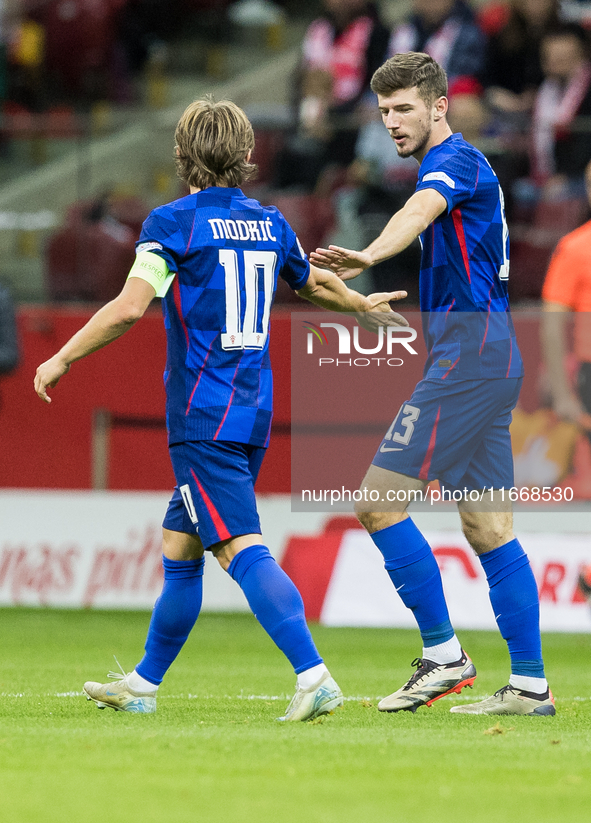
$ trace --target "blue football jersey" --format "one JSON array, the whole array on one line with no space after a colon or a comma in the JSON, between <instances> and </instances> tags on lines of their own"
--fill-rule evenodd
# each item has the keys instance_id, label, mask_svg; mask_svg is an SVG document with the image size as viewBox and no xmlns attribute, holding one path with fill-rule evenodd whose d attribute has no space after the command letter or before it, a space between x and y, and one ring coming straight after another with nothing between
<instances>
[{"instance_id":1,"label":"blue football jersey","mask_svg":"<svg viewBox=\"0 0 591 823\"><path fill-rule=\"evenodd\" d=\"M170 444L198 440L224 440L263 446L268 444L272 414L272 376L269 354L270 313L279 274L294 289L303 288L309 276L309 264L294 232L276 208L263 206L236 188L211 187L155 209L145 220L136 252L147 250L162 257L175 277L162 302L167 338L167 364L164 376L167 400L166 416Z\"/></svg>"},{"instance_id":2,"label":"blue football jersey","mask_svg":"<svg viewBox=\"0 0 591 823\"><path fill-rule=\"evenodd\" d=\"M437 190L447 201L447 209L421 235L422 250L420 280L420 299L425 337L429 354L424 375L430 378L462 379L520 377L524 371L509 310L508 289L509 263L509 241L502 191L495 173L482 153L463 139L462 134L455 134L430 149L420 165L417 191L429 188Z\"/></svg>"}]
</instances>

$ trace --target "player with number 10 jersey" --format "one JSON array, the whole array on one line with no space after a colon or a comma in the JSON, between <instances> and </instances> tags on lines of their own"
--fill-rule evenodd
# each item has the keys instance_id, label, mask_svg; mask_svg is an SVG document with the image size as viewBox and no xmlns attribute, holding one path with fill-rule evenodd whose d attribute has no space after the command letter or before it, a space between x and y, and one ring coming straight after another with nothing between
<instances>
[{"instance_id":1,"label":"player with number 10 jersey","mask_svg":"<svg viewBox=\"0 0 591 823\"><path fill-rule=\"evenodd\" d=\"M279 274L294 291L304 286L308 278L309 265L294 232L275 207L264 207L237 188L211 187L154 210L145 222L137 248L138 255L145 249L159 256L176 276L162 301L168 343L165 379L167 398L167 422L170 444L196 440L231 441L266 447L269 441L272 413L272 376L269 354L270 310Z\"/></svg>"}]
</instances>

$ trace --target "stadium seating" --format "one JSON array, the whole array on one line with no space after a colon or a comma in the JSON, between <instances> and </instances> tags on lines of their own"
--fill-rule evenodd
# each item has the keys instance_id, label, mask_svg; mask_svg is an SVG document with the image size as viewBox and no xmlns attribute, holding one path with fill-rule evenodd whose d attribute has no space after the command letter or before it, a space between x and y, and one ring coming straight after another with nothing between
<instances>
[{"instance_id":1,"label":"stadium seating","mask_svg":"<svg viewBox=\"0 0 591 823\"><path fill-rule=\"evenodd\" d=\"M45 31L45 56L46 68L52 77L69 92L78 90L92 91L97 79L91 75L106 70L116 35L115 20L119 8L125 4L126 0L113 0L106 2L89 4L82 0L72 0L68 3L51 0L39 6L35 14Z\"/></svg>"},{"instance_id":2,"label":"stadium seating","mask_svg":"<svg viewBox=\"0 0 591 823\"><path fill-rule=\"evenodd\" d=\"M80 228L66 227L51 238L48 247L48 290L52 300L73 300L106 301L114 297L119 293L134 259L135 235L126 227L118 227L116 234L102 221L94 224L90 223Z\"/></svg>"},{"instance_id":3,"label":"stadium seating","mask_svg":"<svg viewBox=\"0 0 591 823\"><path fill-rule=\"evenodd\" d=\"M274 204L284 216L296 233L303 248L308 253L322 245L327 234L332 228L334 224L334 213L331 198L323 198L312 195L289 194L284 192L270 192L263 198L264 204ZM275 301L279 303L298 303L299 299L280 277Z\"/></svg>"},{"instance_id":4,"label":"stadium seating","mask_svg":"<svg viewBox=\"0 0 591 823\"><path fill-rule=\"evenodd\" d=\"M557 202L551 201L542 201L536 206L531 223L513 224L510 229L511 235L511 269L510 294L513 301L528 299L539 299L550 258L556 245L562 237L582 224L586 218L588 207L586 199L574 197Z\"/></svg>"},{"instance_id":5,"label":"stadium seating","mask_svg":"<svg viewBox=\"0 0 591 823\"><path fill-rule=\"evenodd\" d=\"M254 128L255 140L255 148L253 156L253 162L257 163L258 171L256 179L256 185L266 185L270 184L273 177L275 165L275 160L284 143L284 131L277 129L262 129Z\"/></svg>"},{"instance_id":6,"label":"stadium seating","mask_svg":"<svg viewBox=\"0 0 591 823\"><path fill-rule=\"evenodd\" d=\"M135 243L148 210L144 203L136 198L111 198L95 201L78 201L71 206L66 217L66 225L50 238L47 250L47 287L50 298L56 300L80 300L103 301L111 299L119 293L134 259Z\"/></svg>"}]
</instances>

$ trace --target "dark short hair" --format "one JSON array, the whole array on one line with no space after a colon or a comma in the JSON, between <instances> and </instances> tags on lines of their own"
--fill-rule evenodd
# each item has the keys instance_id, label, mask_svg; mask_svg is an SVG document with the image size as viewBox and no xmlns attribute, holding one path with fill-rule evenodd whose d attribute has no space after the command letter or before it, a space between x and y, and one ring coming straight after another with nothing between
<instances>
[{"instance_id":1,"label":"dark short hair","mask_svg":"<svg viewBox=\"0 0 591 823\"><path fill-rule=\"evenodd\" d=\"M447 75L441 66L427 54L419 52L398 53L388 60L374 73L371 82L371 88L374 93L384 96L388 96L401 89L417 88L419 96L429 106L439 98L447 95Z\"/></svg>"},{"instance_id":2,"label":"dark short hair","mask_svg":"<svg viewBox=\"0 0 591 823\"><path fill-rule=\"evenodd\" d=\"M178 176L189 185L201 189L218 185L236 187L253 177L257 170L257 166L247 161L248 153L254 149L255 142L252 126L243 110L231 101L224 100L217 102L210 95L189 105L178 122L175 135L176 149L175 160Z\"/></svg>"}]
</instances>

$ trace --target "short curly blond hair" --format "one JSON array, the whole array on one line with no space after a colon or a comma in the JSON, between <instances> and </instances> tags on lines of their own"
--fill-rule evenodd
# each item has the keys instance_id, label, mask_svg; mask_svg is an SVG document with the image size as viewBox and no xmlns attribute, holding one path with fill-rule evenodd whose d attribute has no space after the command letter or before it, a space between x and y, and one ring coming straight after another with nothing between
<instances>
[{"instance_id":1,"label":"short curly blond hair","mask_svg":"<svg viewBox=\"0 0 591 823\"><path fill-rule=\"evenodd\" d=\"M175 135L175 160L178 176L190 186L201 189L213 186L238 187L256 174L257 167L247 159L255 144L252 126L243 110L234 103L227 100L216 102L210 95L187 106L177 125Z\"/></svg>"}]
</instances>

